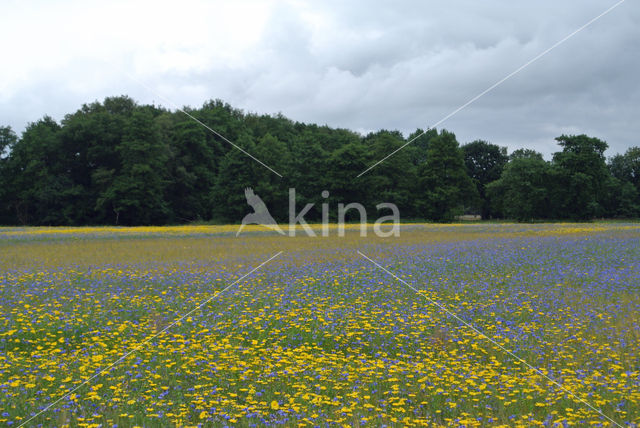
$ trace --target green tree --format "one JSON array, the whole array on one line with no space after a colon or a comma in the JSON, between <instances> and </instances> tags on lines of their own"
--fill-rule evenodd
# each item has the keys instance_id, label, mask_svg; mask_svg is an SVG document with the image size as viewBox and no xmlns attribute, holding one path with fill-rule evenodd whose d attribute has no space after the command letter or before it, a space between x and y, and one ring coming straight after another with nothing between
<instances>
[{"instance_id":1,"label":"green tree","mask_svg":"<svg viewBox=\"0 0 640 428\"><path fill-rule=\"evenodd\" d=\"M419 191L417 195L419 212L426 218L437 221L451 221L458 215L463 214L466 208L476 205L478 200L477 191L465 168L463 154L453 133L442 130L438 136L430 141L425 163L420 166L418 174Z\"/></svg>"},{"instance_id":2,"label":"green tree","mask_svg":"<svg viewBox=\"0 0 640 428\"><path fill-rule=\"evenodd\" d=\"M623 154L618 154L611 158L608 165L611 173L614 177L623 182L631 183L640 194L640 147L631 147Z\"/></svg>"},{"instance_id":3,"label":"green tree","mask_svg":"<svg viewBox=\"0 0 640 428\"><path fill-rule=\"evenodd\" d=\"M213 216L217 221L239 223L249 211L244 193L245 188L255 186L254 165L255 161L236 148L229 150L220 163L219 171L216 182L210 193ZM243 134L234 143L249 153L255 153L255 144L249 135Z\"/></svg>"},{"instance_id":4,"label":"green tree","mask_svg":"<svg viewBox=\"0 0 640 428\"><path fill-rule=\"evenodd\" d=\"M364 143L367 148L367 155L368 163L372 164L399 149L394 155L366 173L368 183L366 200L368 204L367 208L374 212L378 203L394 203L404 217L416 217L414 195L417 190L417 168L412 162L410 157L411 153L405 149L401 149L405 142L402 134L396 131L392 132L383 130L369 135L365 138Z\"/></svg>"},{"instance_id":5,"label":"green tree","mask_svg":"<svg viewBox=\"0 0 640 428\"><path fill-rule=\"evenodd\" d=\"M28 125L20 140L15 143L6 162L7 183L11 193L6 202L8 206L15 214L16 221L22 224L47 225L64 225L72 223L73 208L72 204L74 196L78 193L78 189L71 180L65 164L64 157L71 154L64 152L61 143L60 134L61 126L52 119L46 115L43 119Z\"/></svg>"},{"instance_id":6,"label":"green tree","mask_svg":"<svg viewBox=\"0 0 640 428\"><path fill-rule=\"evenodd\" d=\"M172 122L171 134L168 138L170 143L169 157L167 163L169 178L167 189L167 199L173 221L186 222L211 218L212 207L209 196L211 189L215 184L217 169L217 160L214 154L214 149L207 140L206 129L186 116L177 116L180 118L174 123Z\"/></svg>"},{"instance_id":7,"label":"green tree","mask_svg":"<svg viewBox=\"0 0 640 428\"><path fill-rule=\"evenodd\" d=\"M603 186L604 192L601 202L603 211L607 217L622 218L636 218L640 212L640 207L638 203L638 192L631 182L619 180L617 177L610 177Z\"/></svg>"},{"instance_id":8,"label":"green tree","mask_svg":"<svg viewBox=\"0 0 640 428\"><path fill-rule=\"evenodd\" d=\"M534 158L540 160L544 160L543 155L540 153L534 150L530 149L526 149L520 148L512 152L509 156L509 160L513 160L523 158Z\"/></svg>"},{"instance_id":9,"label":"green tree","mask_svg":"<svg viewBox=\"0 0 640 428\"><path fill-rule=\"evenodd\" d=\"M503 170L508 160L507 151L506 147L500 147L482 140L477 140L462 146L465 164L468 173L475 185L480 198L480 211L482 218L487 218L491 216L491 211L490 206L485 189L486 185L500 178Z\"/></svg>"},{"instance_id":10,"label":"green tree","mask_svg":"<svg viewBox=\"0 0 640 428\"><path fill-rule=\"evenodd\" d=\"M10 196L12 192L9 186L10 176L9 171L7 167L8 163L8 157L12 149L18 140L17 136L10 126L2 126L0 129L0 224L7 224L11 223L13 217L10 210Z\"/></svg>"},{"instance_id":11,"label":"green tree","mask_svg":"<svg viewBox=\"0 0 640 428\"><path fill-rule=\"evenodd\" d=\"M419 128L417 130L409 135L406 142L410 142L403 151L406 151L414 166L418 166L422 164L426 161L426 156L430 141L438 136L438 131L433 128L424 131Z\"/></svg>"},{"instance_id":12,"label":"green tree","mask_svg":"<svg viewBox=\"0 0 640 428\"><path fill-rule=\"evenodd\" d=\"M487 185L486 191L493 210L506 217L521 221L530 221L535 219L548 218L550 213L550 200L549 202L551 169L550 165L542 159L536 156L530 157L517 157L508 163L499 179Z\"/></svg>"},{"instance_id":13,"label":"green tree","mask_svg":"<svg viewBox=\"0 0 640 428\"><path fill-rule=\"evenodd\" d=\"M113 220L115 224L128 224L132 225L147 224L160 224L166 222L169 213L167 204L164 198L165 183L164 170L168 156L168 147L160 141L157 130L154 124L154 112L152 108L144 107L134 111L129 122L126 126L123 140L116 148L120 161L119 169L109 175L110 182L97 200L97 207L109 206L114 214Z\"/></svg>"},{"instance_id":14,"label":"green tree","mask_svg":"<svg viewBox=\"0 0 640 428\"><path fill-rule=\"evenodd\" d=\"M317 221L321 218L321 211L317 209L325 200L321 195L322 190L330 188L328 181L330 166L329 160L330 152L323 145L323 140L328 137L326 127L309 126L300 130L301 135L297 137L292 145L291 165L286 177L296 190L296 196L307 203L313 203L316 209L312 209L305 218Z\"/></svg>"},{"instance_id":15,"label":"green tree","mask_svg":"<svg viewBox=\"0 0 640 428\"><path fill-rule=\"evenodd\" d=\"M556 138L563 151L554 153L553 160L556 189L554 197L554 202L558 217L584 220L603 214L601 200L604 194L604 185L610 176L605 160L604 152L608 146L604 141L584 135L570 136L563 135Z\"/></svg>"},{"instance_id":16,"label":"green tree","mask_svg":"<svg viewBox=\"0 0 640 428\"><path fill-rule=\"evenodd\" d=\"M640 206L640 148L632 148L604 163L605 142L582 135L557 137L562 150L548 164L538 152L519 148L506 159L505 150L483 141L475 141L460 148L453 133L417 130L406 139L397 131L378 131L364 136L348 130L295 122L283 116L247 114L216 99L197 107L174 112L154 106L138 105L126 95L86 104L57 123L48 116L28 126L19 139L8 127L0 127L0 224L154 224L200 220L240 221L248 211L243 188L252 186L279 221L287 219L288 187L295 187L299 203L315 202L315 208L305 216L309 220L320 220L322 203L330 203L333 217L337 203L360 202L372 213L379 202L394 202L405 217L450 220L464 212L481 212L484 217L504 215L523 220L542 218L568 218L578 220L598 216L633 217ZM285 176L280 178L229 143L235 143ZM392 157L357 179L360 172L398 149Z\"/></svg>"},{"instance_id":17,"label":"green tree","mask_svg":"<svg viewBox=\"0 0 640 428\"><path fill-rule=\"evenodd\" d=\"M339 203L346 203L357 202L361 204L368 210L372 204L372 197L371 193L372 179L370 174L364 174L363 176L356 178L357 174L369 167L372 161L367 151L367 146L362 139L356 137L346 144L331 153L329 160L330 168L327 179L327 189L330 193L330 197L325 201L335 208L331 212L332 218L336 215L335 207ZM357 214L348 210L346 218L348 220L357 219Z\"/></svg>"},{"instance_id":18,"label":"green tree","mask_svg":"<svg viewBox=\"0 0 640 428\"><path fill-rule=\"evenodd\" d=\"M257 195L260 196L270 210L270 214L278 221L288 221L288 193L289 185L295 186L296 183L291 183L285 174L290 171L291 163L291 159L289 149L285 143L269 133L267 133L260 138L252 155L282 175L282 178L275 174L264 166L254 161L251 165L253 172L253 187Z\"/></svg>"},{"instance_id":19,"label":"green tree","mask_svg":"<svg viewBox=\"0 0 640 428\"><path fill-rule=\"evenodd\" d=\"M0 126L0 159L4 159L18 140L17 136L10 126Z\"/></svg>"}]
</instances>

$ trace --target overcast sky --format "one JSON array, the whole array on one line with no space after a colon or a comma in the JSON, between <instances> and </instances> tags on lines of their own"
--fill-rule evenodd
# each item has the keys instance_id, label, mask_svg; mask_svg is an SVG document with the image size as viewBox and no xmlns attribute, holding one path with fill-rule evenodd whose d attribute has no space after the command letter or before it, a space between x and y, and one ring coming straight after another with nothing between
<instances>
[{"instance_id":1,"label":"overcast sky","mask_svg":"<svg viewBox=\"0 0 640 428\"><path fill-rule=\"evenodd\" d=\"M185 1L166 3L117 1L37 2L4 0L0 17L3 62L0 66L0 125L11 125L19 134L27 124L47 114L58 120L88 102L126 93L141 103L171 104L197 106L209 99L220 98L235 107L258 113L282 113L294 120L348 128L361 132L384 128L401 130L405 135L419 127L424 129L613 5L617 1L454 1L450 2L294 1ZM640 143L640 3L629 0L441 125L455 133L461 143L481 138L513 149L527 146L548 155L557 149L554 138L563 133L584 133L604 139L610 144L609 155Z\"/></svg>"}]
</instances>

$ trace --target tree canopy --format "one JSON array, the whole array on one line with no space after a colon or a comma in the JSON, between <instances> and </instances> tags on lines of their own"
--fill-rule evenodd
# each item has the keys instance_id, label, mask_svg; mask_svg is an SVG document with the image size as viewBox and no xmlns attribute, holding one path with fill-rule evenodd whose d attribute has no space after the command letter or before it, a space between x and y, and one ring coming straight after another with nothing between
<instances>
[{"instance_id":1,"label":"tree canopy","mask_svg":"<svg viewBox=\"0 0 640 428\"><path fill-rule=\"evenodd\" d=\"M294 186L299 203L316 203L305 219L319 222L323 202L335 207L330 214L334 220L338 203L358 202L374 213L377 204L384 202L396 203L404 219L450 221L462 214L478 214L485 218L506 218L519 220L558 219L586 220L596 217L637 217L640 209L640 148L634 147L609 159L605 159L606 141L584 135L562 135L557 138L559 149L548 162L541 154L525 147L508 154L506 148L480 140L461 145L451 131L420 128L406 137L397 131L383 130L363 135L349 130L296 122L281 115L248 114L216 99L185 111L218 133L213 133L183 113L151 105L141 105L125 95L87 104L58 122L47 116L27 126L19 137L10 127L0 126L0 225L69 225L106 224L129 225L186 223L196 221L239 222L250 208L246 204L244 189L252 186L277 221L288 221L288 189ZM361 172L396 150L395 154L358 178ZM278 172L282 178L248 156L247 152Z\"/></svg>"}]
</instances>

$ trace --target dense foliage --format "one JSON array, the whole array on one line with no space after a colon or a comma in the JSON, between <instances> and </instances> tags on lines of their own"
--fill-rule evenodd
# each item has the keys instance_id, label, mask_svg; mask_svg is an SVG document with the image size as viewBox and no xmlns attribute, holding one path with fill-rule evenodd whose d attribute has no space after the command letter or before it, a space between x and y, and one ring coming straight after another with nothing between
<instances>
[{"instance_id":1,"label":"dense foliage","mask_svg":"<svg viewBox=\"0 0 640 428\"><path fill-rule=\"evenodd\" d=\"M262 198L278 221L288 221L289 188L294 186L299 204L316 203L305 217L309 221L320 220L322 202L334 207L339 203L360 202L373 215L379 202L395 202L403 218L448 221L462 214L480 214L484 218L511 218L523 221L537 219L587 219L597 217L637 217L640 207L640 148L636 147L605 161L606 142L583 135L557 137L560 149L549 162L533 150L521 149L508 155L505 149L481 140L461 146L452 132L420 129L405 139L400 132L383 130L363 136L348 130L294 122L282 116L247 114L218 100L206 102L201 108L185 110L194 118L218 132L217 136L182 112L173 112L156 106L140 105L124 95L88 104L58 123L48 116L29 125L19 138L9 127L0 127L0 224L61 225L102 224L160 224L199 221L239 222L248 211L243 189L250 186ZM360 173L418 135L416 140L359 178ZM278 176L246 153L273 169ZM336 208L329 211L335 220Z\"/></svg>"}]
</instances>

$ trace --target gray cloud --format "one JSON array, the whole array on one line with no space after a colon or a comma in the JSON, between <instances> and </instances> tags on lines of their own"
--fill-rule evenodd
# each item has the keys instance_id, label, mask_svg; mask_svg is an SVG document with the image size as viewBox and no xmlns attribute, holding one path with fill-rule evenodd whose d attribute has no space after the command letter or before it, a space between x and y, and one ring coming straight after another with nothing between
<instances>
[{"instance_id":1,"label":"gray cloud","mask_svg":"<svg viewBox=\"0 0 640 428\"><path fill-rule=\"evenodd\" d=\"M162 104L159 94L181 105L197 106L212 98L220 98L237 107L260 113L280 112L296 120L349 128L363 132L383 128L400 130L406 134L433 123L615 3L611 1L545 2L412 2L400 4L388 2L243 2L233 5L192 1L175 8L153 2L133 4L67 3L53 8L45 3L30 9L18 2L9 5L0 20L0 36L8 42L7 59L0 73L0 121L21 131L27 123L49 114L58 120L84 103L112 95L129 94L140 102ZM455 132L462 143L481 138L510 148L531 147L548 155L557 149L553 138L563 133L585 133L608 140L611 154L640 143L637 116L640 94L636 76L640 74L640 5L628 1L442 125ZM127 72L154 89L155 95L126 77Z\"/></svg>"}]
</instances>

